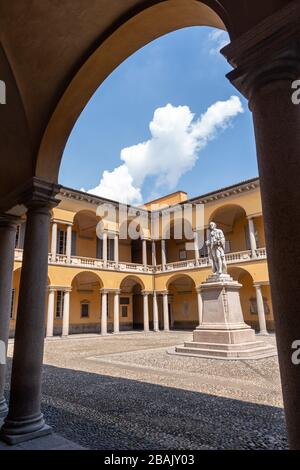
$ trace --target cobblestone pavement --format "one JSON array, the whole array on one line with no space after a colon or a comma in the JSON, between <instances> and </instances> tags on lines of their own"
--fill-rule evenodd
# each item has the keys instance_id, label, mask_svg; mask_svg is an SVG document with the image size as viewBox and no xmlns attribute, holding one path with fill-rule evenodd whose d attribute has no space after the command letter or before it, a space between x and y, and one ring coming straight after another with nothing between
<instances>
[{"instance_id":1,"label":"cobblestone pavement","mask_svg":"<svg viewBox=\"0 0 300 470\"><path fill-rule=\"evenodd\" d=\"M46 341L42 404L46 419L56 432L82 446L93 449L274 449L283 449L287 447L277 357L255 361L231 361L191 358L166 354L169 348L191 339L191 333L181 332L164 333L139 333L102 337L93 335ZM266 341L275 342L274 336L270 336Z\"/></svg>"}]
</instances>

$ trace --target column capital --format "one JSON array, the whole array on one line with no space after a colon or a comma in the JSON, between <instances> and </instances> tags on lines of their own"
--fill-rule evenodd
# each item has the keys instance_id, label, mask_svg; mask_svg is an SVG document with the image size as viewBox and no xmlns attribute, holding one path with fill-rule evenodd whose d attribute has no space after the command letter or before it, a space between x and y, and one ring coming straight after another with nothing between
<instances>
[{"instance_id":1,"label":"column capital","mask_svg":"<svg viewBox=\"0 0 300 470\"><path fill-rule=\"evenodd\" d=\"M55 286L48 286L48 291L51 292L57 292L55 291L60 290Z\"/></svg>"},{"instance_id":2,"label":"column capital","mask_svg":"<svg viewBox=\"0 0 300 470\"><path fill-rule=\"evenodd\" d=\"M156 291L156 294L159 295L168 295L169 293L169 291L167 290L164 290L160 291Z\"/></svg>"},{"instance_id":3,"label":"column capital","mask_svg":"<svg viewBox=\"0 0 300 470\"><path fill-rule=\"evenodd\" d=\"M0 228L5 228L15 230L17 225L19 224L22 219L20 218L22 217L15 216L10 214L0 213Z\"/></svg>"},{"instance_id":4,"label":"column capital","mask_svg":"<svg viewBox=\"0 0 300 470\"><path fill-rule=\"evenodd\" d=\"M250 100L255 92L278 81L284 81L288 80L293 81L299 78L300 70L300 5L298 1L290 2L286 7L279 10L239 37L223 48L221 52L235 69L226 76L231 82L244 96Z\"/></svg>"},{"instance_id":5,"label":"column capital","mask_svg":"<svg viewBox=\"0 0 300 470\"><path fill-rule=\"evenodd\" d=\"M59 193L61 186L55 184L49 183L38 178L34 177L31 181L26 184L21 192L20 197L20 202L25 205L28 209L45 207L50 209L58 205L60 201L54 197Z\"/></svg>"},{"instance_id":6,"label":"column capital","mask_svg":"<svg viewBox=\"0 0 300 470\"><path fill-rule=\"evenodd\" d=\"M146 290L142 290L141 293L143 296L147 296L152 294L152 291Z\"/></svg>"}]
</instances>

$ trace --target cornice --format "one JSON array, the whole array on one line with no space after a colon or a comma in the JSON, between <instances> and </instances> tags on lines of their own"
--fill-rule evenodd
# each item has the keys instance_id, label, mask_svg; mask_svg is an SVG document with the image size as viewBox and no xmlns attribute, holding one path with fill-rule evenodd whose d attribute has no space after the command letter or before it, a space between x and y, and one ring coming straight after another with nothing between
<instances>
[{"instance_id":1,"label":"cornice","mask_svg":"<svg viewBox=\"0 0 300 470\"><path fill-rule=\"evenodd\" d=\"M236 185L213 192L207 194L193 199L189 201L197 204L205 204L216 201L224 199L232 196L237 195L259 188L260 186L259 178L251 180Z\"/></svg>"}]
</instances>

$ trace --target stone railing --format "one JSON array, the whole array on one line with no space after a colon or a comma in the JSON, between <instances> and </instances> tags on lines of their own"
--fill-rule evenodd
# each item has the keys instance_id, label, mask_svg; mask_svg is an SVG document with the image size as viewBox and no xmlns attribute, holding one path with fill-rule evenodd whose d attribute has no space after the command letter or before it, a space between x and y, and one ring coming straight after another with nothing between
<instances>
[{"instance_id":1,"label":"stone railing","mask_svg":"<svg viewBox=\"0 0 300 470\"><path fill-rule=\"evenodd\" d=\"M153 266L134 263L121 261L118 263L108 260L106 263L102 260L93 258L74 256L72 256L69 262L66 255L57 254L53 262L51 254L49 254L48 260L49 264L54 265L80 267L84 268L116 271L120 271L149 274L168 272L210 267L210 261L208 257L201 257L196 261L195 259L166 263L164 271L162 265ZM266 248L260 248L256 250L255 258L252 254L250 250L226 254L226 260L229 265L231 264L247 262L256 260L267 259ZM15 249L15 261L22 262L23 256L23 250L19 249Z\"/></svg>"}]
</instances>

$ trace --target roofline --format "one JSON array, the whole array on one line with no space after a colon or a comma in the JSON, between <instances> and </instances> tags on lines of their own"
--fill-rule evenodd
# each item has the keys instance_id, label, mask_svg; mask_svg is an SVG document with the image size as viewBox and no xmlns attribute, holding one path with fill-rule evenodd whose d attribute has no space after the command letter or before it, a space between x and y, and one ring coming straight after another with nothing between
<instances>
[{"instance_id":1,"label":"roofline","mask_svg":"<svg viewBox=\"0 0 300 470\"><path fill-rule=\"evenodd\" d=\"M260 180L258 176L250 179L239 182L226 187L221 188L205 194L188 199L189 200L185 202L194 202L200 199L206 199L210 197L224 192L233 190L243 186L255 183L260 183Z\"/></svg>"},{"instance_id":2,"label":"roofline","mask_svg":"<svg viewBox=\"0 0 300 470\"><path fill-rule=\"evenodd\" d=\"M204 202L210 202L205 200L212 197L239 189L243 187L246 189L255 189L253 188L247 188L247 186L252 185L256 183L260 183L259 177L255 177L250 179L239 182L213 191L200 196L194 197L178 203L180 205L188 203ZM122 204L128 208L132 207L138 211L149 212L158 212L159 209L155 211L151 211L140 206L137 206L121 203L118 201L113 200L98 196L82 191L65 186L61 186L60 194L64 195L65 192L73 194L81 195L84 200L95 203L100 202L104 202L111 203L115 205ZM172 195L180 192L187 193L184 191L176 191L161 198ZM154 200L144 204L148 204L155 202L155 200ZM232 194L227 194L228 196Z\"/></svg>"}]
</instances>

